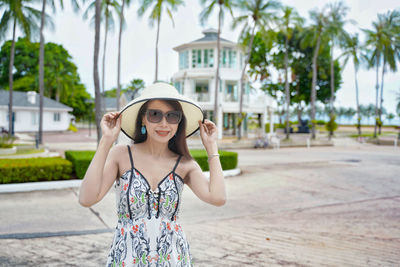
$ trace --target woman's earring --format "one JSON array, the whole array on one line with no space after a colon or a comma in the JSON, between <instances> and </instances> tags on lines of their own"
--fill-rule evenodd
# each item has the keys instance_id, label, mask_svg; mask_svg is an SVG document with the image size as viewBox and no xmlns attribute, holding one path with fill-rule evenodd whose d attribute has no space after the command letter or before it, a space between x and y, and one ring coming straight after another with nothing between
<instances>
[{"instance_id":1,"label":"woman's earring","mask_svg":"<svg viewBox=\"0 0 400 267\"><path fill-rule=\"evenodd\" d=\"M142 125L141 130L142 135L146 134L146 129L145 125Z\"/></svg>"}]
</instances>

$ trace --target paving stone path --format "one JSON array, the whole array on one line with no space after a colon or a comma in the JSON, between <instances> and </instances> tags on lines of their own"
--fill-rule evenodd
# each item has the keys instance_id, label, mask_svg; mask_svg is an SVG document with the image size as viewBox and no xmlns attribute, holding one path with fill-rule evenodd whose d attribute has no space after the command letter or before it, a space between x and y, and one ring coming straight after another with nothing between
<instances>
[{"instance_id":1,"label":"paving stone path","mask_svg":"<svg viewBox=\"0 0 400 267\"><path fill-rule=\"evenodd\" d=\"M278 150L239 150L239 164L244 173L239 176L227 178L228 202L224 207L213 207L199 201L187 187L184 191L181 222L190 244L195 266L387 266L399 267L400 261L400 148L359 145L361 146L322 148L290 148ZM43 218L35 217L30 221L23 217L26 230L20 232L36 234L37 238L18 239L4 238L6 234L18 232L17 226L22 227L17 216L11 216L7 200L14 203L23 197L26 201L36 203L41 199L76 198L78 189L68 189L55 192L27 193L0 195L0 214L3 206L11 220L0 219L0 258L0 266L104 266L107 253L113 237L115 199L112 190L102 203L95 205L91 211L84 209L84 216L68 213L78 223L67 230L75 234L82 229L107 231L98 234L65 235L50 237L40 237L48 229L53 229L43 205L36 208L30 207L24 213L43 213ZM84 221L103 220L91 229ZM68 216L61 210L55 215L66 221ZM50 203L46 210L54 210ZM59 232L68 228L63 225ZM40 223L44 226L41 232Z\"/></svg>"}]
</instances>

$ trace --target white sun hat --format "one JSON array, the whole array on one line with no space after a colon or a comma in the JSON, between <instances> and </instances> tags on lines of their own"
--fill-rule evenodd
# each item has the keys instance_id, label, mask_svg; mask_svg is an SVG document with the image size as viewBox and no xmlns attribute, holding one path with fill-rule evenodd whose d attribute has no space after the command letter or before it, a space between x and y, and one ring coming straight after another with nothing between
<instances>
[{"instance_id":1,"label":"white sun hat","mask_svg":"<svg viewBox=\"0 0 400 267\"><path fill-rule=\"evenodd\" d=\"M150 100L173 100L177 101L181 104L184 115L186 119L186 137L188 137L195 133L199 128L198 121L204 122L204 116L202 108L195 102L189 98L180 94L179 93L176 88L171 85L166 83L158 82L147 87L143 90L141 95L130 102L120 111L120 115L122 115L121 122L121 131L130 138L133 139L136 125L136 120L141 106Z\"/></svg>"}]
</instances>

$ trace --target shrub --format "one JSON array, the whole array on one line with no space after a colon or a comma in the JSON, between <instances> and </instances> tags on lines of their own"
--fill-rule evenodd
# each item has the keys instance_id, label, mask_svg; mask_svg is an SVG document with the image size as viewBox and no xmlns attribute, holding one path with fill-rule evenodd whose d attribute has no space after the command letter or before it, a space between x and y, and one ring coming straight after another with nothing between
<instances>
[{"instance_id":1,"label":"shrub","mask_svg":"<svg viewBox=\"0 0 400 267\"><path fill-rule=\"evenodd\" d=\"M71 162L61 158L29 158L25 159L2 159L0 162L0 184L13 183L34 182L38 181L42 181L61 180L70 179L72 171L72 166Z\"/></svg>"},{"instance_id":2,"label":"shrub","mask_svg":"<svg viewBox=\"0 0 400 267\"><path fill-rule=\"evenodd\" d=\"M68 129L68 130L73 132L77 132L78 130L75 125L74 126L71 122Z\"/></svg>"},{"instance_id":3,"label":"shrub","mask_svg":"<svg viewBox=\"0 0 400 267\"><path fill-rule=\"evenodd\" d=\"M65 151L65 158L70 161L71 161L73 166L73 170L75 174L79 179L83 178L90 163L95 153L95 151Z\"/></svg>"},{"instance_id":4,"label":"shrub","mask_svg":"<svg viewBox=\"0 0 400 267\"><path fill-rule=\"evenodd\" d=\"M9 137L8 134L3 133L1 134L0 135L0 148L12 148L13 146L13 142L15 141L16 137L13 136Z\"/></svg>"},{"instance_id":5,"label":"shrub","mask_svg":"<svg viewBox=\"0 0 400 267\"><path fill-rule=\"evenodd\" d=\"M335 121L336 117L335 115L331 115L330 118L329 122L325 125L326 130L330 132L334 132L338 127L338 125Z\"/></svg>"},{"instance_id":6,"label":"shrub","mask_svg":"<svg viewBox=\"0 0 400 267\"><path fill-rule=\"evenodd\" d=\"M223 170L227 170L236 168L238 161L238 153L236 152L224 151L219 151L221 165ZM204 150L190 150L190 152L192 156L200 166L203 171L209 171L207 152Z\"/></svg>"},{"instance_id":7,"label":"shrub","mask_svg":"<svg viewBox=\"0 0 400 267\"><path fill-rule=\"evenodd\" d=\"M90 163L96 151L65 151L65 155L66 159L72 162L73 168L75 173L77 177L81 179L83 178ZM223 170L227 170L236 168L238 161L238 153L236 152L223 151L219 151L221 164ZM205 150L189 150L192 156L201 167L203 171L209 171L208 163L207 158L208 160L207 154Z\"/></svg>"}]
</instances>

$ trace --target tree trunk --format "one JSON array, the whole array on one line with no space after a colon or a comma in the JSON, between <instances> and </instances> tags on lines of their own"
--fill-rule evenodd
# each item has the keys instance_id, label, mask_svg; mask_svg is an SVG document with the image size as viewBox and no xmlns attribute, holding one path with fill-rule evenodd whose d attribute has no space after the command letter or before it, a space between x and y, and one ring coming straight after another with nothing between
<instances>
[{"instance_id":1,"label":"tree trunk","mask_svg":"<svg viewBox=\"0 0 400 267\"><path fill-rule=\"evenodd\" d=\"M331 50L330 61L330 84L331 88L330 105L330 118L332 118L334 114L334 108L333 106L335 94L334 81L334 67L333 48L333 37L332 39L332 44L330 50ZM329 140L332 138L333 134L333 130L331 129L329 132Z\"/></svg>"},{"instance_id":2,"label":"tree trunk","mask_svg":"<svg viewBox=\"0 0 400 267\"><path fill-rule=\"evenodd\" d=\"M379 113L379 118L380 124L378 125L379 127L379 136L381 133L382 115L383 109L383 96L384 78L386 62L385 57L384 59L382 71L381 92L380 93L380 106L378 111Z\"/></svg>"},{"instance_id":3,"label":"tree trunk","mask_svg":"<svg viewBox=\"0 0 400 267\"><path fill-rule=\"evenodd\" d=\"M100 20L101 4L101 0L96 0L95 11L95 33L94 54L94 58L93 75L94 79L95 97L95 116L97 135L97 144L99 144L101 137L101 130L100 123L102 116L101 104L102 100L101 97L99 80L98 63L99 52L100 32Z\"/></svg>"},{"instance_id":4,"label":"tree trunk","mask_svg":"<svg viewBox=\"0 0 400 267\"><path fill-rule=\"evenodd\" d=\"M11 48L10 53L9 74L9 104L8 109L9 123L8 134L10 138L14 133L13 124L13 67L14 63L15 45L16 22L16 21L15 17L14 19L13 30L13 36Z\"/></svg>"},{"instance_id":5,"label":"tree trunk","mask_svg":"<svg viewBox=\"0 0 400 267\"><path fill-rule=\"evenodd\" d=\"M354 63L355 73L355 80L356 92L356 96L357 114L357 127L359 136L361 136L361 119L360 112L359 95L358 83L357 78L358 68Z\"/></svg>"},{"instance_id":6,"label":"tree trunk","mask_svg":"<svg viewBox=\"0 0 400 267\"><path fill-rule=\"evenodd\" d=\"M311 100L311 112L312 132L312 139L316 139L315 118L315 112L316 92L317 72L317 60L320 46L321 38L321 37L319 32L316 45L314 52L312 63L312 72L313 70L312 77Z\"/></svg>"},{"instance_id":7,"label":"tree trunk","mask_svg":"<svg viewBox=\"0 0 400 267\"><path fill-rule=\"evenodd\" d=\"M255 20L253 28L251 32L251 37L248 48L247 55L242 71L241 75L240 84L240 96L239 111L239 115L238 134L238 138L240 141L241 137L241 125L243 122L243 102L244 88L244 84L245 72L248 62L249 62L252 50L252 46L254 38L254 33L257 23Z\"/></svg>"},{"instance_id":8,"label":"tree trunk","mask_svg":"<svg viewBox=\"0 0 400 267\"><path fill-rule=\"evenodd\" d=\"M121 110L120 109L120 101L119 103L121 87L120 81L121 65L121 48L122 32L124 16L124 12L125 0L122 0L122 4L120 18L120 27L119 31L118 48L118 53L117 80L117 84L116 97L117 95L116 103L117 111Z\"/></svg>"},{"instance_id":9,"label":"tree trunk","mask_svg":"<svg viewBox=\"0 0 400 267\"><path fill-rule=\"evenodd\" d=\"M43 99L44 89L44 45L45 43L43 31L45 22L45 14L46 0L43 0L42 7L41 17L40 34L40 41L39 62L39 129L38 140L39 144L43 143Z\"/></svg>"},{"instance_id":10,"label":"tree trunk","mask_svg":"<svg viewBox=\"0 0 400 267\"><path fill-rule=\"evenodd\" d=\"M380 56L378 52L377 56L376 67L376 97L375 114L375 119L374 134L374 138L378 137L377 136L377 124L378 112L378 108L379 90L379 81L378 77L379 73L379 64Z\"/></svg>"},{"instance_id":11,"label":"tree trunk","mask_svg":"<svg viewBox=\"0 0 400 267\"><path fill-rule=\"evenodd\" d=\"M102 87L101 89L103 97L104 97L105 87L105 69L106 51L107 42L108 32L108 19L106 16L105 21L106 19L105 26L105 35L103 51L102 68ZM105 107L101 107L103 108L104 111L105 109Z\"/></svg>"},{"instance_id":12,"label":"tree trunk","mask_svg":"<svg viewBox=\"0 0 400 267\"><path fill-rule=\"evenodd\" d=\"M289 110L290 104L290 91L288 79L288 36L286 36L285 41L285 55L284 59L285 69L285 84L286 104L286 139L289 139L290 133L290 129L289 118L290 114Z\"/></svg>"},{"instance_id":13,"label":"tree trunk","mask_svg":"<svg viewBox=\"0 0 400 267\"><path fill-rule=\"evenodd\" d=\"M161 13L157 20L157 30L156 43L155 54L156 52L155 61L156 59L155 66L155 77L154 82L157 82L158 80L158 49L159 35L160 27L160 23L161 17L160 19Z\"/></svg>"},{"instance_id":14,"label":"tree trunk","mask_svg":"<svg viewBox=\"0 0 400 267\"><path fill-rule=\"evenodd\" d=\"M222 7L220 4L220 8L218 18L218 24L217 43L217 57L216 64L217 62L215 79L214 98L214 108L213 113L214 121L218 129L218 125L223 122L218 121L218 103L219 83L219 79L220 59L220 43L221 21Z\"/></svg>"},{"instance_id":15,"label":"tree trunk","mask_svg":"<svg viewBox=\"0 0 400 267\"><path fill-rule=\"evenodd\" d=\"M301 106L301 100L298 104L297 112L298 122L300 125L301 123L302 114L303 108ZM300 88L300 84L298 80L296 84L296 90L298 96L299 94Z\"/></svg>"}]
</instances>

